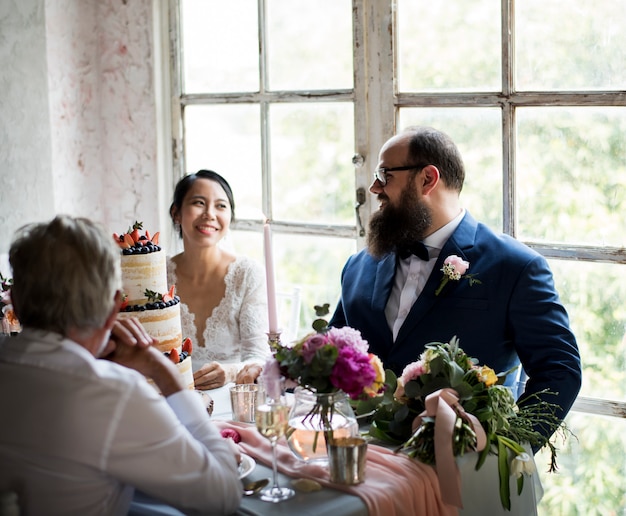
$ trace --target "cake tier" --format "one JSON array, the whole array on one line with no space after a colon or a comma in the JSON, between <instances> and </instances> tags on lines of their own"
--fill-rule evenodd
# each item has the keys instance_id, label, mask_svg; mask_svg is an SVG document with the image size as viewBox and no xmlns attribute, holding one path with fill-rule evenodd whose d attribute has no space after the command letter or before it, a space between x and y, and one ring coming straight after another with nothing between
<instances>
[{"instance_id":1,"label":"cake tier","mask_svg":"<svg viewBox=\"0 0 626 516\"><path fill-rule=\"evenodd\" d=\"M132 305L145 303L147 299L145 292L147 289L160 294L168 293L166 266L166 257L164 251L160 250L156 252L141 254L125 254L121 256L121 261L123 288L124 293L127 297L127 302Z\"/></svg>"},{"instance_id":2,"label":"cake tier","mask_svg":"<svg viewBox=\"0 0 626 516\"><path fill-rule=\"evenodd\" d=\"M194 382L192 366L192 360L190 355L176 366L182 376L187 389L194 390L195 387Z\"/></svg>"},{"instance_id":3,"label":"cake tier","mask_svg":"<svg viewBox=\"0 0 626 516\"><path fill-rule=\"evenodd\" d=\"M120 312L119 316L122 318L136 317L144 327L147 333L159 342L154 346L161 352L169 352L175 347L180 353L182 350L182 334L180 314L180 303L160 309L128 312Z\"/></svg>"},{"instance_id":4,"label":"cake tier","mask_svg":"<svg viewBox=\"0 0 626 516\"><path fill-rule=\"evenodd\" d=\"M191 390L195 390L195 386L193 377L192 362L191 356L187 356L184 360L178 363L176 367L183 378L183 381L187 389ZM152 379L147 378L148 383L151 385L160 393L160 391Z\"/></svg>"}]
</instances>

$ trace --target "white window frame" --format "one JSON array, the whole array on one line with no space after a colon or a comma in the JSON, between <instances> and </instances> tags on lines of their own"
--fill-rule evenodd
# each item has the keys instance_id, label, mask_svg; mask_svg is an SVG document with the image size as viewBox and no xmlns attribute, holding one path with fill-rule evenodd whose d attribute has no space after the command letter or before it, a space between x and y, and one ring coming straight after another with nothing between
<instances>
[{"instance_id":1,"label":"white window frame","mask_svg":"<svg viewBox=\"0 0 626 516\"><path fill-rule=\"evenodd\" d=\"M261 105L263 212L272 217L272 196L269 172L269 131L267 119L268 106L272 102L354 102L355 151L353 161L355 168L355 195L360 188L366 192L365 201L359 210L362 225L366 227L370 215L377 208L367 193L379 150L384 142L395 133L399 109L403 107L496 107L502 109L503 203L503 232L515 237L517 232L515 196L516 171L515 165L516 131L515 116L517 107L538 106L626 106L626 91L519 92L515 90L513 41L515 33L513 14L514 0L501 0L502 91L479 93L398 93L395 77L396 45L394 40L396 7L395 0L353 0L354 89L343 90L284 92L267 89L265 45L265 0L259 0L260 68L260 91L240 94L183 94L180 62L179 15L179 0L169 0L167 13L165 4L155 0L160 7L154 9L160 13L157 23L162 31L169 26L169 53L163 48L161 59L165 66L165 55L169 55L170 81L164 88L164 95L171 97L171 117L164 116L165 124L171 133L171 153L167 149L161 159L172 164L171 190L177 180L185 174L183 111L186 105L255 102ZM626 265L626 248L551 244L524 241L547 258L619 264ZM356 239L358 249L366 245L355 216L355 224L350 226L326 226L275 221L274 228L279 232L339 237ZM594 414L626 419L626 402L579 396L572 410ZM261 231L263 222L239 219L234 225L235 229Z\"/></svg>"}]
</instances>

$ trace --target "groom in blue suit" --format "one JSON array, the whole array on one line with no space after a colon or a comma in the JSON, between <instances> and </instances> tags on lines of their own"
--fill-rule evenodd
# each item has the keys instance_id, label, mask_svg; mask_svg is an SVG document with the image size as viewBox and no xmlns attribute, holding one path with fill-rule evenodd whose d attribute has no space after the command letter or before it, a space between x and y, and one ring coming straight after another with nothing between
<instances>
[{"instance_id":1,"label":"groom in blue suit","mask_svg":"<svg viewBox=\"0 0 626 516\"><path fill-rule=\"evenodd\" d=\"M386 367L400 375L406 365L417 360L429 342L446 342L456 335L465 353L500 373L521 364L521 376L509 375L508 384L516 390L519 379L521 397L547 389L557 395L544 398L560 407L559 417L564 418L579 392L581 383L581 363L576 340L569 327L568 315L559 300L548 264L542 256L510 236L495 233L472 217L461 205L459 196L464 180L464 165L457 147L447 135L432 128L412 127L388 140L381 150L374 181L369 189L380 201L380 209L371 219L366 248L347 261L342 274L342 294L329 325L338 327L347 325L359 330L368 342L370 351L378 355ZM450 279L443 273L444 261L450 256L468 270L458 279Z\"/></svg>"}]
</instances>

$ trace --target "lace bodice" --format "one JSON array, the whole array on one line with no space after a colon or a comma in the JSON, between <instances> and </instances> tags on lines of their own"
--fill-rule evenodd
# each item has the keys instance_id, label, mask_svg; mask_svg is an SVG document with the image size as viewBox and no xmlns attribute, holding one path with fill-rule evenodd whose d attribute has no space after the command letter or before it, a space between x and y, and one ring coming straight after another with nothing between
<instances>
[{"instance_id":1,"label":"lace bodice","mask_svg":"<svg viewBox=\"0 0 626 516\"><path fill-rule=\"evenodd\" d=\"M199 339L195 322L195 315L190 312L188 306L181 300L181 318L183 338L191 338L194 345L192 356L193 370L197 370L206 362L218 361L226 371L226 382L234 381L237 373L245 363L256 362L263 364L270 355L266 332L268 328L267 313L267 301L264 271L258 263L247 257L239 256L230 264L225 279L225 295L207 320L204 334ZM167 262L168 285L177 284L176 264L168 257Z\"/></svg>"}]
</instances>

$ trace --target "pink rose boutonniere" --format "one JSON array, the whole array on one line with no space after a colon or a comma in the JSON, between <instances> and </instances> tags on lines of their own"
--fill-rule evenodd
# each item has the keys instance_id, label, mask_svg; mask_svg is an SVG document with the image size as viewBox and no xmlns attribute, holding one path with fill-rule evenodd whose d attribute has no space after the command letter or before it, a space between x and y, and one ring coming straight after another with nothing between
<instances>
[{"instance_id":1,"label":"pink rose boutonniere","mask_svg":"<svg viewBox=\"0 0 626 516\"><path fill-rule=\"evenodd\" d=\"M439 285L434 295L438 296L447 283L451 280L458 281L463 277L469 280L470 286L481 283L480 280L475 279L474 275L466 275L466 273L469 268L470 264L466 261L456 255L450 255L444 260L444 264L441 270L443 272L443 276Z\"/></svg>"}]
</instances>

